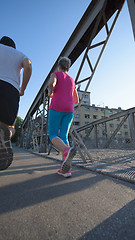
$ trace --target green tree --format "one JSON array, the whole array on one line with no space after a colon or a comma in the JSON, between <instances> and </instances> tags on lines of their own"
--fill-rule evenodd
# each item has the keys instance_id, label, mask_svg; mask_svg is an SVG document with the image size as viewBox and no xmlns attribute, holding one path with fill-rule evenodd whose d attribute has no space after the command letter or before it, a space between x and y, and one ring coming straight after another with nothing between
<instances>
[{"instance_id":1,"label":"green tree","mask_svg":"<svg viewBox=\"0 0 135 240\"><path fill-rule=\"evenodd\" d=\"M17 142L18 139L21 134L21 129L23 121L24 120L20 117L17 117L15 124L15 134L12 138L12 142Z\"/></svg>"}]
</instances>

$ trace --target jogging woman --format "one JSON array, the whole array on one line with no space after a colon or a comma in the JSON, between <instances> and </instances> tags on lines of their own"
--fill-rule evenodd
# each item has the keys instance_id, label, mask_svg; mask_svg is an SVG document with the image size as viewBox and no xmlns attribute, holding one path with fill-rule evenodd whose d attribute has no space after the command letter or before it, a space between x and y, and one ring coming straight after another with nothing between
<instances>
[{"instance_id":1,"label":"jogging woman","mask_svg":"<svg viewBox=\"0 0 135 240\"><path fill-rule=\"evenodd\" d=\"M62 153L63 157L63 161L59 170L58 169L58 174L67 177L71 176L71 164L72 160L75 155L75 150L74 148L69 146L68 137L69 130L73 119L74 108L74 104L77 104L79 100L76 88L74 81L67 73L70 67L71 63L70 59L66 57L61 57L58 63L58 72L55 72L51 74L49 84L49 91L48 95L51 96L53 92L53 94L49 110L49 137L53 145L59 149Z\"/></svg>"}]
</instances>

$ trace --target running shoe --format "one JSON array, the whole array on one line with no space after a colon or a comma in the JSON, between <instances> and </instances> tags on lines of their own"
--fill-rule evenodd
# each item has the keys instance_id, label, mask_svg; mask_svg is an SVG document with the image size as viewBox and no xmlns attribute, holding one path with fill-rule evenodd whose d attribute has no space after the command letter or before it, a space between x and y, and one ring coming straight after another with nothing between
<instances>
[{"instance_id":1,"label":"running shoe","mask_svg":"<svg viewBox=\"0 0 135 240\"><path fill-rule=\"evenodd\" d=\"M68 147L64 150L63 157L63 161L61 167L61 173L63 174L68 173L69 169L70 171L72 160L76 153L76 151L74 147Z\"/></svg>"},{"instance_id":2,"label":"running shoe","mask_svg":"<svg viewBox=\"0 0 135 240\"><path fill-rule=\"evenodd\" d=\"M13 160L13 154L10 138L10 132L7 126L0 124L0 170L4 170L8 168L12 162Z\"/></svg>"},{"instance_id":3,"label":"running shoe","mask_svg":"<svg viewBox=\"0 0 135 240\"><path fill-rule=\"evenodd\" d=\"M58 174L66 178L71 177L72 173L71 175L71 171L70 169L67 173L63 174L59 168L58 173Z\"/></svg>"}]
</instances>

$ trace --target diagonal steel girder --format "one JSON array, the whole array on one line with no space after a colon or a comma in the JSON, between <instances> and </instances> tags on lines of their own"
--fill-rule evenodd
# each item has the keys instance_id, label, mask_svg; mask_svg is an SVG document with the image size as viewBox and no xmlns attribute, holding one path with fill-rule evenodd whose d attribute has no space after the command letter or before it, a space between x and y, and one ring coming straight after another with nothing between
<instances>
[{"instance_id":1,"label":"diagonal steel girder","mask_svg":"<svg viewBox=\"0 0 135 240\"><path fill-rule=\"evenodd\" d=\"M60 54L46 78L36 97L27 113L23 123L23 127L25 127L26 122L28 121L29 117L33 115L39 106L39 102L43 99L44 92L48 85L49 79L51 73L57 70L57 63L61 55L62 56L66 56L70 58L72 63L73 64L81 54L87 46L89 42L90 37L98 17L102 9L104 2L104 0L92 0L86 11L75 29L72 34L61 53ZM121 9L123 4L126 0L116 0L114 1L110 0L106 0L106 7L105 11L106 21L108 21L117 10ZM102 17L99 23L98 28L94 35L93 35L92 39L96 38L95 37L105 25L105 21Z\"/></svg>"}]
</instances>

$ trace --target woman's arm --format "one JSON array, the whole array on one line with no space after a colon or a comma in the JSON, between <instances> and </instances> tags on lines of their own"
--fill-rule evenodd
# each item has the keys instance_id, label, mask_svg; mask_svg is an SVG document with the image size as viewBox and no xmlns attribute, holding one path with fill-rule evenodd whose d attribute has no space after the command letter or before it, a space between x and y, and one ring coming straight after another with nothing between
<instances>
[{"instance_id":1,"label":"woman's arm","mask_svg":"<svg viewBox=\"0 0 135 240\"><path fill-rule=\"evenodd\" d=\"M79 102L79 98L76 87L74 90L73 96L74 104L78 104Z\"/></svg>"},{"instance_id":2,"label":"woman's arm","mask_svg":"<svg viewBox=\"0 0 135 240\"><path fill-rule=\"evenodd\" d=\"M50 97L57 82L57 78L55 74L53 72L50 77L49 84L49 89L48 96Z\"/></svg>"}]
</instances>

